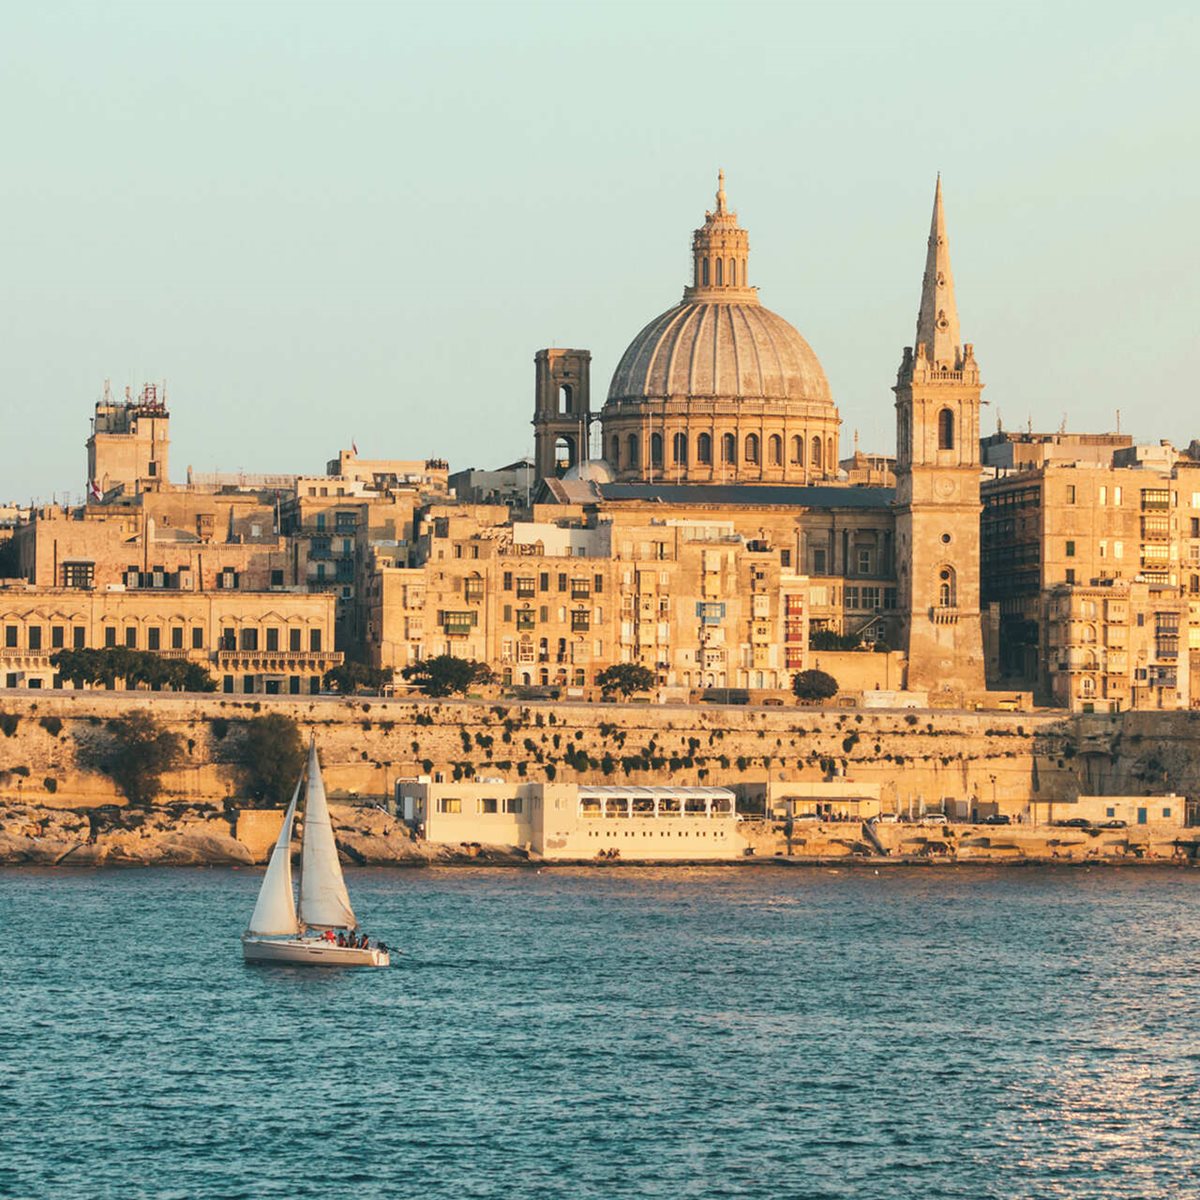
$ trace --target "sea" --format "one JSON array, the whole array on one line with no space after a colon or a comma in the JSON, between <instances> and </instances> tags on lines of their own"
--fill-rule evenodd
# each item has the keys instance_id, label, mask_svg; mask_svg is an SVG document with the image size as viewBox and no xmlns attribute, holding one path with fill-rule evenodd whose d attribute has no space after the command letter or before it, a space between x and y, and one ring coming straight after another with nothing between
<instances>
[{"instance_id":1,"label":"sea","mask_svg":"<svg viewBox=\"0 0 1200 1200\"><path fill-rule=\"evenodd\" d=\"M1200 871L1180 869L921 867L884 869L766 866L709 868L351 869L348 885L364 928L396 948L390 970L324 970L243 965L239 942L262 875L257 869L0 870L0 1131L0 1196L61 1198L476 1197L1035 1198L1200 1197Z\"/></svg>"}]
</instances>

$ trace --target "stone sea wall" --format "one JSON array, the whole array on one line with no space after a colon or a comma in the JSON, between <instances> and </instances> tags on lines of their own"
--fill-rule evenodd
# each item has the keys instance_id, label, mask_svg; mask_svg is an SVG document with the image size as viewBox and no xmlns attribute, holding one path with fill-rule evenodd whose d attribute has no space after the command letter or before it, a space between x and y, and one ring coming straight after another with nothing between
<instances>
[{"instance_id":1,"label":"stone sea wall","mask_svg":"<svg viewBox=\"0 0 1200 1200\"><path fill-rule=\"evenodd\" d=\"M884 809L952 798L982 801L1070 800L1080 794L1200 794L1200 713L1133 713L1114 716L1075 716L1054 712L1022 713L804 708L754 709L718 706L590 705L348 699L203 697L95 691L0 698L0 801L66 808L123 803L110 778L85 768L88 747L105 736L105 721L136 708L149 709L182 739L185 763L164 777L163 802L222 805L239 797L236 745L241 722L263 712L284 711L317 740L330 796L347 800L389 797L398 777L440 773L447 779L481 776L589 783L729 784L765 780L817 780L832 773L881 787Z\"/></svg>"}]
</instances>

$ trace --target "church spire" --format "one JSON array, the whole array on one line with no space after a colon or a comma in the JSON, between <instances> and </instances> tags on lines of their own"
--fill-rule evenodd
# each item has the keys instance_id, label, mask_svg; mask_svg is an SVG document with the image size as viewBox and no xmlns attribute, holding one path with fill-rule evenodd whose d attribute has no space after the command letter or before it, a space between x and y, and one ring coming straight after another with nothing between
<instances>
[{"instance_id":1,"label":"church spire","mask_svg":"<svg viewBox=\"0 0 1200 1200\"><path fill-rule=\"evenodd\" d=\"M937 179L914 351L915 356L920 358L924 346L924 357L936 368L946 370L962 369L962 350L945 221L940 172Z\"/></svg>"},{"instance_id":2,"label":"church spire","mask_svg":"<svg viewBox=\"0 0 1200 1200\"><path fill-rule=\"evenodd\" d=\"M715 212L719 215L725 215L727 211L727 203L725 191L725 179L723 169L719 169L718 176L718 188L716 196L717 207Z\"/></svg>"}]
</instances>

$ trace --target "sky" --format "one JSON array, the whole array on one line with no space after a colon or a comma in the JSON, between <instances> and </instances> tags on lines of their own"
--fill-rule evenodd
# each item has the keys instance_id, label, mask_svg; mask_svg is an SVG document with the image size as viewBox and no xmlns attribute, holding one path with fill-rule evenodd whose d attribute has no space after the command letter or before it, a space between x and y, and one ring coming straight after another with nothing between
<instances>
[{"instance_id":1,"label":"sky","mask_svg":"<svg viewBox=\"0 0 1200 1200\"><path fill-rule=\"evenodd\" d=\"M678 302L690 268L690 236L712 204L718 166L751 242L750 277L765 304L798 327L822 361L843 420L842 449L892 450L895 369L914 332L935 176L941 170L962 334L974 343L986 385L984 427L1096 430L1123 429L1142 441L1199 437L1200 191L1200 5L1161 3L662 3L553 3L55 2L0 6L0 501L83 495L88 418L107 378L116 390L166 380L172 423L171 471L316 472L354 441L364 458L448 457L452 470L500 465L532 452L533 354L547 345L590 349L596 409L624 347L651 318Z\"/></svg>"}]
</instances>

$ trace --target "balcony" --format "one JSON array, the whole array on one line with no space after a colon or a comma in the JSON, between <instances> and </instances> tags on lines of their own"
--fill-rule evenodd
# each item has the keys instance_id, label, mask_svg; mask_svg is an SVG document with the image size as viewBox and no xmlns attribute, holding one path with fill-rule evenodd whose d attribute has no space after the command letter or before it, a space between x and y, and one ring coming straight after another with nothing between
<instances>
[{"instance_id":1,"label":"balcony","mask_svg":"<svg viewBox=\"0 0 1200 1200\"><path fill-rule=\"evenodd\" d=\"M218 667L225 670L263 672L309 672L324 671L341 664L344 659L343 653L335 651L279 651L257 650L223 650L217 651L216 662Z\"/></svg>"},{"instance_id":2,"label":"balcony","mask_svg":"<svg viewBox=\"0 0 1200 1200\"><path fill-rule=\"evenodd\" d=\"M957 624L960 619L960 610L953 606L938 606L930 609L930 621L936 625L950 625Z\"/></svg>"}]
</instances>

